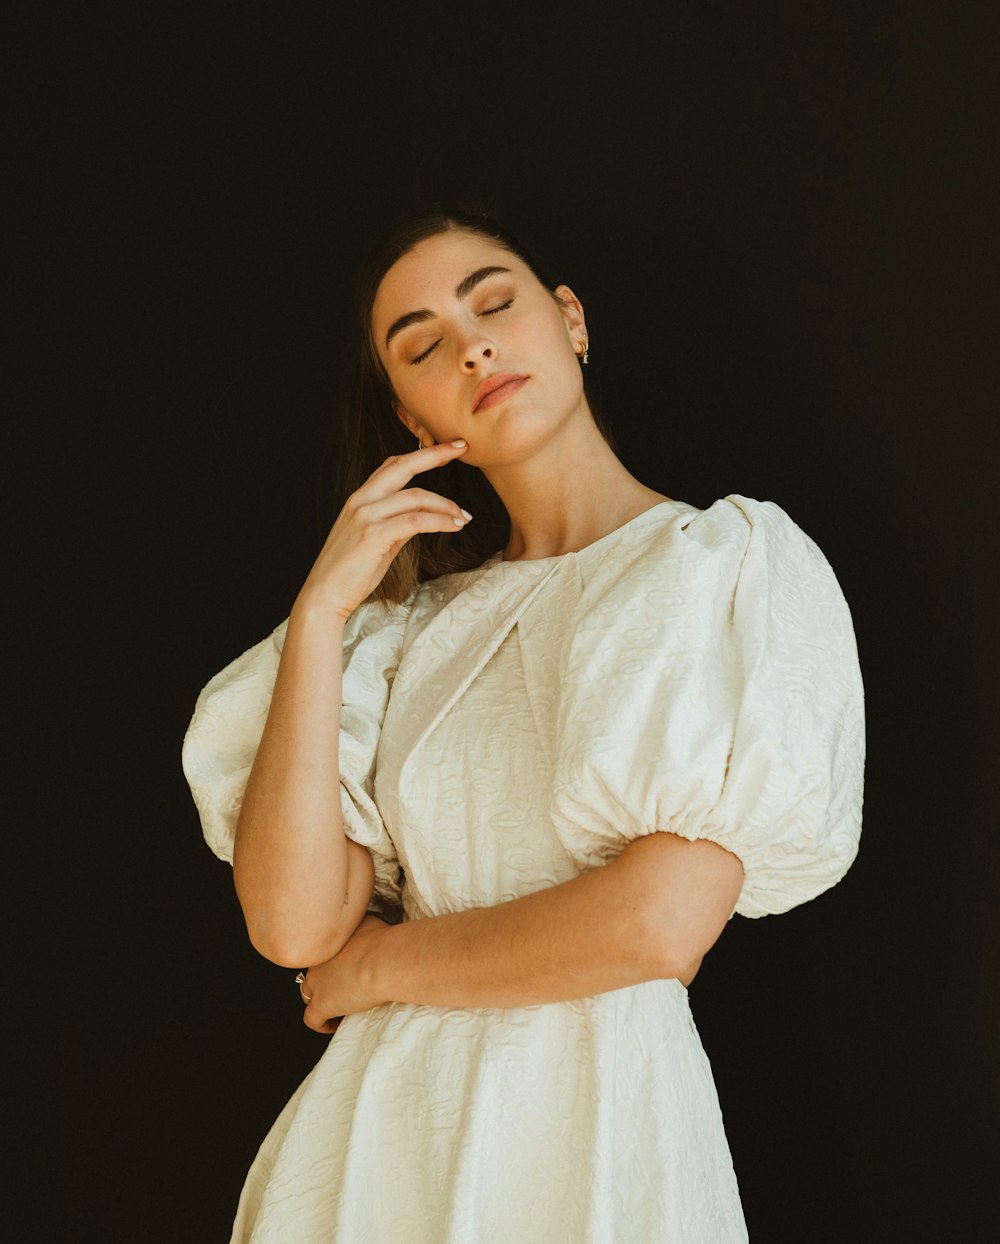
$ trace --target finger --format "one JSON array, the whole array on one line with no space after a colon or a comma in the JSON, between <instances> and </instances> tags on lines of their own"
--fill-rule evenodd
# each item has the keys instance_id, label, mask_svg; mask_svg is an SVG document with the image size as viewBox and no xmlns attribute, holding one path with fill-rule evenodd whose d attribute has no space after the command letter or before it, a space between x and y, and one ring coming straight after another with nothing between
<instances>
[{"instance_id":1,"label":"finger","mask_svg":"<svg viewBox=\"0 0 1000 1244\"><path fill-rule=\"evenodd\" d=\"M462 455L467 448L467 443L463 440L425 447L400 455L391 456L382 463L353 495L356 502L362 504L385 496L404 487L415 474L440 466Z\"/></svg>"},{"instance_id":2,"label":"finger","mask_svg":"<svg viewBox=\"0 0 1000 1244\"><path fill-rule=\"evenodd\" d=\"M366 527L366 536L373 546L384 553L391 551L394 557L405 543L416 534L431 533L455 533L467 525L464 517L459 520L450 512L446 514L419 510L410 510L370 524Z\"/></svg>"},{"instance_id":3,"label":"finger","mask_svg":"<svg viewBox=\"0 0 1000 1244\"><path fill-rule=\"evenodd\" d=\"M330 1018L325 1016L314 1007L306 1007L303 1017L304 1024L313 1031L323 1034L332 1035L340 1025L344 1017L340 1016Z\"/></svg>"},{"instance_id":4,"label":"finger","mask_svg":"<svg viewBox=\"0 0 1000 1244\"><path fill-rule=\"evenodd\" d=\"M314 1031L322 1032L327 1017L322 1014L314 1005L311 1004L304 1009L303 1019L304 1025Z\"/></svg>"},{"instance_id":5,"label":"finger","mask_svg":"<svg viewBox=\"0 0 1000 1244\"><path fill-rule=\"evenodd\" d=\"M413 510L442 514L457 520L456 525L463 525L472 517L452 500L427 489L417 487L404 489L379 500L364 505L361 511L368 521L380 521Z\"/></svg>"}]
</instances>

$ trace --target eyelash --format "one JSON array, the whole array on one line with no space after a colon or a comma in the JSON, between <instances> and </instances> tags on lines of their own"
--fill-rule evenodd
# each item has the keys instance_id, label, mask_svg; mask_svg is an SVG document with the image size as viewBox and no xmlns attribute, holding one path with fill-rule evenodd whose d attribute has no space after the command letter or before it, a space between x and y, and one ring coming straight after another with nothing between
<instances>
[{"instance_id":1,"label":"eyelash","mask_svg":"<svg viewBox=\"0 0 1000 1244\"><path fill-rule=\"evenodd\" d=\"M439 343L435 341L428 349L411 361L411 365L418 365L427 359ZM504 303L494 308L488 309L481 313L484 315L494 315L509 308L515 299L511 298Z\"/></svg>"}]
</instances>

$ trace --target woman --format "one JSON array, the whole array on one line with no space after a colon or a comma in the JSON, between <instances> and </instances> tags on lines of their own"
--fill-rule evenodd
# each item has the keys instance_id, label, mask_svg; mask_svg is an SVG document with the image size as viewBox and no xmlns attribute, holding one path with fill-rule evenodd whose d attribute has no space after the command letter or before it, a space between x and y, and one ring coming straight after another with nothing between
<instances>
[{"instance_id":1,"label":"woman","mask_svg":"<svg viewBox=\"0 0 1000 1244\"><path fill-rule=\"evenodd\" d=\"M454 212L406 221L374 252L360 280L360 359L348 407L348 497L285 623L214 678L201 694L185 741L184 764L209 844L231 863L252 944L276 964L298 968L308 1027L336 1035L264 1140L239 1202L234 1241L451 1242L745 1241L747 1233L712 1074L689 1009L687 986L731 916L781 913L835 885L855 858L861 825L864 743L863 691L850 612L825 556L778 505L733 494L702 510L649 489L623 467L594 416L582 382L589 344L582 305L567 285L549 289L517 241L488 218Z\"/></svg>"}]
</instances>

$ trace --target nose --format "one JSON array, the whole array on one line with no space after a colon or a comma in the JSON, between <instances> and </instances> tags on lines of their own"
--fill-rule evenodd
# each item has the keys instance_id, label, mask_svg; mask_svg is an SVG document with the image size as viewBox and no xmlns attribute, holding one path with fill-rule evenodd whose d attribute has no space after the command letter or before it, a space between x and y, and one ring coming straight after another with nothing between
<instances>
[{"instance_id":1,"label":"nose","mask_svg":"<svg viewBox=\"0 0 1000 1244\"><path fill-rule=\"evenodd\" d=\"M494 362L497 356L496 346L490 339L480 336L473 336L465 342L461 352L462 369L467 372L472 372L485 361Z\"/></svg>"}]
</instances>

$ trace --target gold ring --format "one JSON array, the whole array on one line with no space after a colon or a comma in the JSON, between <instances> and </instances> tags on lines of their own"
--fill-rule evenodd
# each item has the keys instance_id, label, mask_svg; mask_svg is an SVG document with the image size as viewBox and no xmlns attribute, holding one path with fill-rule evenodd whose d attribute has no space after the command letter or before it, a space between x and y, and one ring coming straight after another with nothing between
<instances>
[{"instance_id":1,"label":"gold ring","mask_svg":"<svg viewBox=\"0 0 1000 1244\"><path fill-rule=\"evenodd\" d=\"M306 981L306 976L305 972L301 971L296 975L295 980L300 988L300 995L302 999L307 1005L311 1003L313 995L307 994L303 988Z\"/></svg>"}]
</instances>

